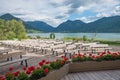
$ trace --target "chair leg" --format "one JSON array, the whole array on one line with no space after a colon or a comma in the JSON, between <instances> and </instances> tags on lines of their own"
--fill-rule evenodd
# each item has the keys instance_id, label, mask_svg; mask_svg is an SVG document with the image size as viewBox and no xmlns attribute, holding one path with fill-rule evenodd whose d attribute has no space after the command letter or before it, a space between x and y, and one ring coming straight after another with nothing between
<instances>
[{"instance_id":1,"label":"chair leg","mask_svg":"<svg viewBox=\"0 0 120 80\"><path fill-rule=\"evenodd\" d=\"M9 58L7 58L7 61L9 61Z\"/></svg>"},{"instance_id":2,"label":"chair leg","mask_svg":"<svg viewBox=\"0 0 120 80\"><path fill-rule=\"evenodd\" d=\"M11 60L12 62L12 58L11 56Z\"/></svg>"},{"instance_id":3,"label":"chair leg","mask_svg":"<svg viewBox=\"0 0 120 80\"><path fill-rule=\"evenodd\" d=\"M27 60L25 60L25 64L27 68L28 67Z\"/></svg>"},{"instance_id":4,"label":"chair leg","mask_svg":"<svg viewBox=\"0 0 120 80\"><path fill-rule=\"evenodd\" d=\"M21 61L21 65L23 65L23 61Z\"/></svg>"}]
</instances>

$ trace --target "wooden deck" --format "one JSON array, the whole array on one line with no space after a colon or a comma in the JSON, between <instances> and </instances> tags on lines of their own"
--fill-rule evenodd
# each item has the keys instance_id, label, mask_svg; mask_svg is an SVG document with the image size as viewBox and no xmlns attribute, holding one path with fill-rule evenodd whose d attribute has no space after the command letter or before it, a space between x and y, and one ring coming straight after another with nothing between
<instances>
[{"instance_id":1,"label":"wooden deck","mask_svg":"<svg viewBox=\"0 0 120 80\"><path fill-rule=\"evenodd\" d=\"M61 80L120 80L120 70L108 70L106 71L101 71L87 72L75 73L71 73L62 78Z\"/></svg>"}]
</instances>

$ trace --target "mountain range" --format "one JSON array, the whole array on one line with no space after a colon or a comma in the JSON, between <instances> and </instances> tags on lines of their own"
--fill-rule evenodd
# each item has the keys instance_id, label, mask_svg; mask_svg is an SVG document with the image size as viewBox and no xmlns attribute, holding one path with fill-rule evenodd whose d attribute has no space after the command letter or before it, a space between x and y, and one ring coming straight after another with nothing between
<instances>
[{"instance_id":1,"label":"mountain range","mask_svg":"<svg viewBox=\"0 0 120 80\"><path fill-rule=\"evenodd\" d=\"M84 22L80 20L76 20L72 21L73 20L67 20L67 21L62 23L55 28L48 24L42 21L24 21L19 18L15 17L12 15L8 13L6 14L5 14L1 16L0 15L0 19L9 20L16 19L14 20L19 20L23 21L23 23L25 26L26 30L36 30L44 32L90 32L97 33L95 32L102 33L120 33L120 16L114 16L108 17L104 17L93 22L87 23Z\"/></svg>"}]
</instances>

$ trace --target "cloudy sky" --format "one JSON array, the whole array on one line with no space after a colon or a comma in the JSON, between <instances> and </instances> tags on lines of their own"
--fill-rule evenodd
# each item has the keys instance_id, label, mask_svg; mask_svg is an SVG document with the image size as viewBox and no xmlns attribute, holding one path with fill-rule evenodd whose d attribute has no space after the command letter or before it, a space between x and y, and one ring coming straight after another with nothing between
<instances>
[{"instance_id":1,"label":"cloudy sky","mask_svg":"<svg viewBox=\"0 0 120 80\"><path fill-rule=\"evenodd\" d=\"M0 15L2 15L6 13L10 13L15 16L20 18L26 21L31 21L38 20L43 21L55 27L61 23L67 20L81 20L85 22L90 22L98 19L103 17L107 17L111 16L120 15L120 0L0 0Z\"/></svg>"}]
</instances>

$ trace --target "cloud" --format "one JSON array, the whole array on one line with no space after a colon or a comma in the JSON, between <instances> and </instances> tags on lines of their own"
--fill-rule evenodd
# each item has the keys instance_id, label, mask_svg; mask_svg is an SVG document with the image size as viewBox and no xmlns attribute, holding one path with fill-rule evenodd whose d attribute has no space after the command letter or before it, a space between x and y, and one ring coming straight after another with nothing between
<instances>
[{"instance_id":1,"label":"cloud","mask_svg":"<svg viewBox=\"0 0 120 80\"><path fill-rule=\"evenodd\" d=\"M120 0L1 0L0 3L0 15L7 13L10 13L17 17L21 18L26 21L31 21L38 20L43 21L55 27L56 26L57 26L61 23L72 18L69 16L74 16L73 20L74 19L79 19L84 21L87 22L93 21L102 17L117 15L119 15L120 13ZM84 14L88 10L92 12L90 15L90 13ZM81 16L79 16L73 15L74 13ZM93 13L95 14L92 14Z\"/></svg>"}]
</instances>

